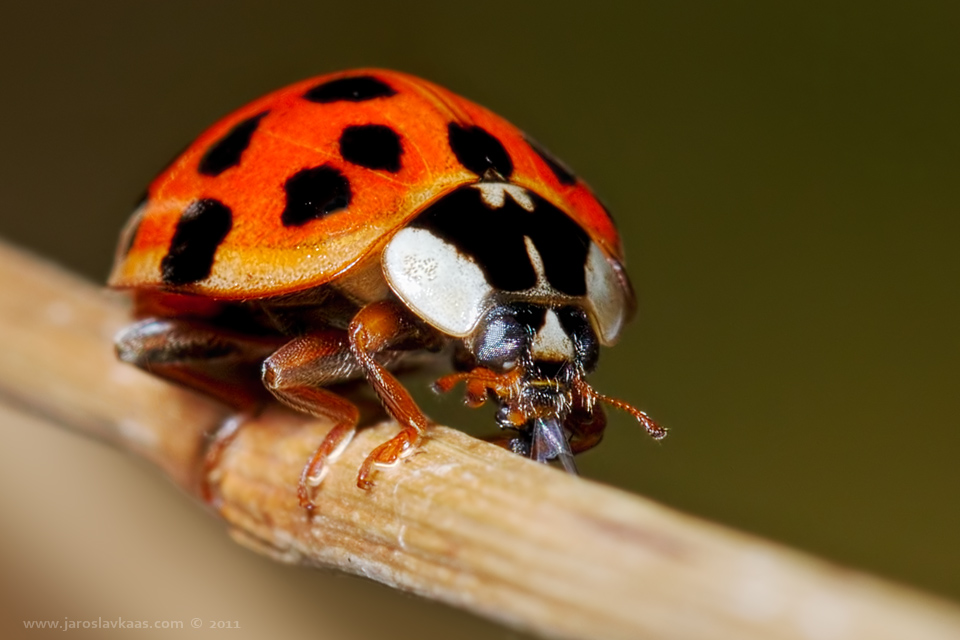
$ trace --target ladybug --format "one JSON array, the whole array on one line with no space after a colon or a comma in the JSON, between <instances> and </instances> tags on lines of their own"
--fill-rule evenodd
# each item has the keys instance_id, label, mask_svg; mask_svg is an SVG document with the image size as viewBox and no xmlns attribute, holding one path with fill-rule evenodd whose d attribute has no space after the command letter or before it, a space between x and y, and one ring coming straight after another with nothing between
<instances>
[{"instance_id":1,"label":"ladybug","mask_svg":"<svg viewBox=\"0 0 960 640\"><path fill-rule=\"evenodd\" d=\"M269 393L285 405L336 424L303 468L298 488L300 505L313 509L311 493L355 433L360 410L328 386L365 377L402 431L373 450L359 469L357 486L369 490L375 467L390 466L418 449L431 423L393 373L440 358L452 361L456 371L435 382L441 392L465 382L467 404L476 407L493 398L498 404L496 423L509 434L499 444L540 461L557 460L574 472L572 456L599 444L606 421L598 400L630 412L656 440L667 433L640 410L596 392L584 379L597 365L600 345L614 345L634 309L634 296L625 270L622 246L610 214L580 179L527 135L490 111L425 80L387 70L355 70L309 79L267 95L229 115L202 134L153 181L122 234L109 286L132 291L135 323L116 336L118 358L161 377L200 390L241 411L255 410ZM230 436L221 434L210 449L221 450Z\"/></svg>"}]
</instances>

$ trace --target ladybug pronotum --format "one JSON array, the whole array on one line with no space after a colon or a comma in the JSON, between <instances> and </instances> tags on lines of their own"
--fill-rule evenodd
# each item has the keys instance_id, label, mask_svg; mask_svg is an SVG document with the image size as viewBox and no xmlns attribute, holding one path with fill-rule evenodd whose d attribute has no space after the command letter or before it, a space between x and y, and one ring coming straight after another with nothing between
<instances>
[{"instance_id":1,"label":"ladybug pronotum","mask_svg":"<svg viewBox=\"0 0 960 640\"><path fill-rule=\"evenodd\" d=\"M488 397L499 403L495 422L509 434L500 444L540 461L557 459L572 472L572 456L599 444L606 421L598 400L630 412L658 440L667 433L642 412L592 390L584 376L596 367L600 346L614 344L634 309L633 293L624 269L621 243L611 217L589 189L566 166L502 118L434 84L390 70L357 70L310 79L268 95L227 116L205 132L153 181L122 235L109 286L132 291L137 322L116 337L118 357L158 376L200 390L244 412L262 404L265 389L286 405L336 424L304 466L298 490L301 506L313 509L312 491L355 432L359 409L328 386L365 377L402 430L373 450L358 471L357 486L371 488L374 467L391 465L416 450L431 424L391 371L423 362L424 354L451 359L457 370L434 385L443 392L464 381L468 406L480 406Z\"/></svg>"}]
</instances>

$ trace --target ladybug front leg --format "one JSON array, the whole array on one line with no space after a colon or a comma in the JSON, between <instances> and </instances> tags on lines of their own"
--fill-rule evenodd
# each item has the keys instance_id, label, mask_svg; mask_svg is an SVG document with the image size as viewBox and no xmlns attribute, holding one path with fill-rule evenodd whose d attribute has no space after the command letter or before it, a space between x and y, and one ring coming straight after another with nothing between
<instances>
[{"instance_id":1,"label":"ladybug front leg","mask_svg":"<svg viewBox=\"0 0 960 640\"><path fill-rule=\"evenodd\" d=\"M423 434L431 423L418 407L406 389L374 356L387 348L401 348L415 346L429 346L434 336L426 327L412 318L403 307L392 301L381 301L368 304L354 317L348 329L351 351L363 370L368 381L375 390L389 412L403 427L398 435L374 449L364 462L358 474L357 485L363 489L369 489L374 485L370 479L374 466L390 466L414 452L421 442Z\"/></svg>"}]
</instances>

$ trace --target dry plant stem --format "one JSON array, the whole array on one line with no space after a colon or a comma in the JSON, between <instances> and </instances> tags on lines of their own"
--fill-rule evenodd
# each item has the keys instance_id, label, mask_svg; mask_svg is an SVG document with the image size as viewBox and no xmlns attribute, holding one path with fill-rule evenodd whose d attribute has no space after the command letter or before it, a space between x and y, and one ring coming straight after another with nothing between
<instances>
[{"instance_id":1,"label":"dry plant stem","mask_svg":"<svg viewBox=\"0 0 960 640\"><path fill-rule=\"evenodd\" d=\"M960 639L960 613L953 605L664 508L647 500L538 465L449 429L432 429L420 453L377 475L374 490L365 493L355 486L356 470L373 447L398 431L393 423L362 431L331 470L316 497L319 513L310 520L299 506L295 488L304 463L330 426L275 408L245 424L223 455L214 487L222 503L219 512L238 541L285 562L333 567L440 600L545 636L562 638L753 639ZM205 432L215 429L226 416L219 405L115 362L110 338L127 321L121 300L27 255L0 245L0 401L44 414L52 421L106 439L151 460L186 490L196 493Z\"/></svg>"}]
</instances>

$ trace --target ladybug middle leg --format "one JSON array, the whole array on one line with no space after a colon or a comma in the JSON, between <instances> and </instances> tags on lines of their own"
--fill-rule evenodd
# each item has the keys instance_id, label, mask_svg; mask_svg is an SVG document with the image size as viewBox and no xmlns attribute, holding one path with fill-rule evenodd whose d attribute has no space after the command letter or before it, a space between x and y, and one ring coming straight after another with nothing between
<instances>
[{"instance_id":1,"label":"ladybug middle leg","mask_svg":"<svg viewBox=\"0 0 960 640\"><path fill-rule=\"evenodd\" d=\"M299 505L311 513L314 507L309 494L309 488L319 486L329 468L353 438L359 417L359 410L352 402L323 387L327 385L359 377L362 372L351 354L346 332L336 330L328 330L296 338L289 342L264 361L262 373L263 385L281 402L301 412L332 421L334 426L302 470L298 486Z\"/></svg>"},{"instance_id":2,"label":"ladybug middle leg","mask_svg":"<svg viewBox=\"0 0 960 640\"><path fill-rule=\"evenodd\" d=\"M353 318L348 329L351 351L362 368L369 383L375 390L389 412L402 426L401 432L394 437L375 448L364 461L358 473L357 486L363 489L370 489L373 485L371 478L375 466L392 466L415 451L420 444L424 433L431 423L419 408L404 386L374 356L386 349L435 348L440 346L440 340L437 334L415 319L398 303L386 300L368 304Z\"/></svg>"},{"instance_id":3,"label":"ladybug middle leg","mask_svg":"<svg viewBox=\"0 0 960 640\"><path fill-rule=\"evenodd\" d=\"M410 350L433 346L437 338L393 301L370 303L355 315L347 331L329 330L293 339L263 362L263 384L282 402L302 412L334 421L335 425L315 452L301 474L298 492L301 506L311 512L314 506L309 495L309 489L321 483L329 467L346 447L355 434L359 413L354 404L323 387L334 383L365 376L389 412L404 427L399 435L375 448L362 465L356 482L360 488L370 489L373 465L391 465L414 450L429 422L403 386L387 369L402 363Z\"/></svg>"}]
</instances>

